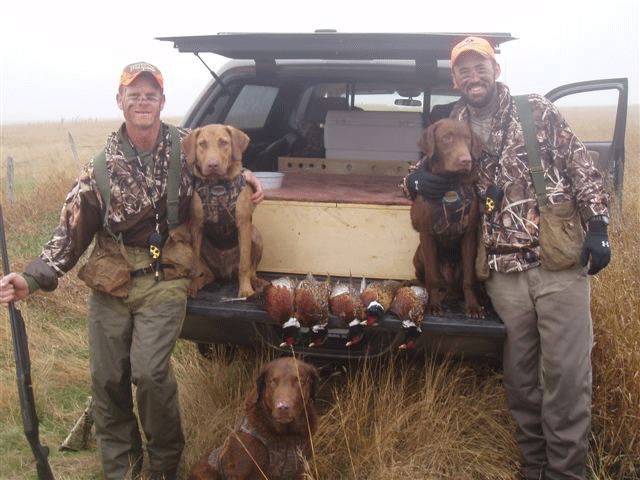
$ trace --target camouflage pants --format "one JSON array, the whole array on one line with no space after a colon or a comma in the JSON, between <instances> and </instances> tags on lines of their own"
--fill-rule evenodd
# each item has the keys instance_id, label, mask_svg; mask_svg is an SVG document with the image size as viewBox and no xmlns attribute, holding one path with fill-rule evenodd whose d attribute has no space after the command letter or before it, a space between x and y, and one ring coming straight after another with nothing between
<instances>
[{"instance_id":1,"label":"camouflage pants","mask_svg":"<svg viewBox=\"0 0 640 480\"><path fill-rule=\"evenodd\" d=\"M523 472L528 479L584 479L585 475L591 417L591 355L593 336L590 308L590 289L588 276L581 267L559 272L549 272L538 267L522 272L505 274L492 271L486 286L493 305L505 324L507 331L503 360L504 383L510 410L517 425L516 438L523 457Z\"/></svg>"},{"instance_id":2,"label":"camouflage pants","mask_svg":"<svg viewBox=\"0 0 640 480\"><path fill-rule=\"evenodd\" d=\"M141 471L143 454L141 437L134 409L132 383L136 387L135 394L139 420L145 435L150 469L154 471L176 471L184 445L177 396L177 385L170 364L171 354L179 335L185 314L188 280L184 279L156 282L150 274L133 280L128 299L123 300L92 290L89 300L89 341L92 387L95 404L94 412L97 438L105 479L135 478Z\"/></svg>"}]
</instances>

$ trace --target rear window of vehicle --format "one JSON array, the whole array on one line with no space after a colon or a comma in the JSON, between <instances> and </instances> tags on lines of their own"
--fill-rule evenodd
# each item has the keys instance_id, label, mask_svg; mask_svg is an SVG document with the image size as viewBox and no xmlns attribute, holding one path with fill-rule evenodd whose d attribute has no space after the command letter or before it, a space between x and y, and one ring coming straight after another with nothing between
<instances>
[{"instance_id":1,"label":"rear window of vehicle","mask_svg":"<svg viewBox=\"0 0 640 480\"><path fill-rule=\"evenodd\" d=\"M243 130L254 130L263 128L275 101L278 92L278 88L273 86L253 85L244 85L231 107L224 121L226 123Z\"/></svg>"}]
</instances>

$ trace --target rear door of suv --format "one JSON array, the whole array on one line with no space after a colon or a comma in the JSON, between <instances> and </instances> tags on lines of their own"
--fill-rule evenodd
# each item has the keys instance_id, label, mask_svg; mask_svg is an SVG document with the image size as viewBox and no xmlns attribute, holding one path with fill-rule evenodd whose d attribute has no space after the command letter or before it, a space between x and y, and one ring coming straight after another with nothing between
<instances>
[{"instance_id":1,"label":"rear door of suv","mask_svg":"<svg viewBox=\"0 0 640 480\"><path fill-rule=\"evenodd\" d=\"M622 207L622 194L624 175L626 121L628 97L628 78L614 78L612 79L592 80L564 85L556 88L546 94L547 98L557 106L576 134L586 145L598 169L606 175L609 186L615 194L617 210Z\"/></svg>"}]
</instances>

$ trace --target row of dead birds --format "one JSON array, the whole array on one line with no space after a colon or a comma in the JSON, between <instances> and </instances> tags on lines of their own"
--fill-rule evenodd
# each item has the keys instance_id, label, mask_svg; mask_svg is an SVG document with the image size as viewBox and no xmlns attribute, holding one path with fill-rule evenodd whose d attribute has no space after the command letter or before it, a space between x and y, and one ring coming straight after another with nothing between
<instances>
[{"instance_id":1,"label":"row of dead birds","mask_svg":"<svg viewBox=\"0 0 640 480\"><path fill-rule=\"evenodd\" d=\"M405 330L405 338L399 349L411 348L420 333L420 323L424 315L428 296L425 287L396 280L375 280L367 283L363 277L359 289L353 286L352 282L332 282L329 276L323 281L318 280L310 272L302 281L291 277L281 277L270 282L263 291L263 300L266 311L271 320L279 323L282 327L282 339L281 347L292 346L299 340L301 327L306 327L310 333L305 338L309 347L321 345L327 337L328 329L332 327L348 329L346 348L359 344L365 336L366 328L377 324L379 319L387 312L392 313L400 319ZM336 316L339 322L330 324L330 313Z\"/></svg>"}]
</instances>

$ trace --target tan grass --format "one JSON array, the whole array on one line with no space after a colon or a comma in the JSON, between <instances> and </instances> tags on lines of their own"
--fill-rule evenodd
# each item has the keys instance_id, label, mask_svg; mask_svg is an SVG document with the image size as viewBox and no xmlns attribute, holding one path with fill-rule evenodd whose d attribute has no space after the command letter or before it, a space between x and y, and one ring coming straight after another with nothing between
<instances>
[{"instance_id":1,"label":"tan grass","mask_svg":"<svg viewBox=\"0 0 640 480\"><path fill-rule=\"evenodd\" d=\"M485 376L469 366L428 361L414 365L403 365L392 361L388 365L365 366L347 376L346 384L333 387L334 398L329 409L322 418L316 442L316 451L322 452L317 459L319 478L363 478L378 479L399 478L443 478L511 479L517 469L517 453L498 375L494 373Z\"/></svg>"},{"instance_id":2,"label":"tan grass","mask_svg":"<svg viewBox=\"0 0 640 480\"><path fill-rule=\"evenodd\" d=\"M315 457L308 469L310 479L419 478L501 479L514 478L518 459L512 436L513 428L505 408L499 373L469 365L429 362L422 365L371 365L325 381L319 395L320 424L314 443ZM640 284L640 201L637 194L640 175L640 112L636 105L630 112L627 129L625 183L622 217L614 219L610 232L614 254L611 266L592 279L592 307L595 332L593 422L589 480L632 480L640 478ZM50 460L57 478L74 479L101 478L96 451L66 454L56 450L83 410L90 389L85 324L87 290L73 273L65 276L55 294L38 294L19 304L26 320L31 350L33 384L41 422L41 439L52 448ZM37 253L56 222L62 202L77 173L68 145L68 131L73 133L83 164L102 146L107 132L117 127L118 121L2 126L0 142L0 178L12 267L19 270ZM243 399L266 357L241 356L229 363L221 357L206 362L191 343L180 341L174 359L187 442L182 475L207 450L219 444L242 415ZM12 346L6 309L0 309L0 454L0 479L34 478L33 458L23 435L16 388ZM15 207L6 205L5 167L7 155L13 155L22 184ZM575 118L593 126L599 123L581 114Z\"/></svg>"}]
</instances>

